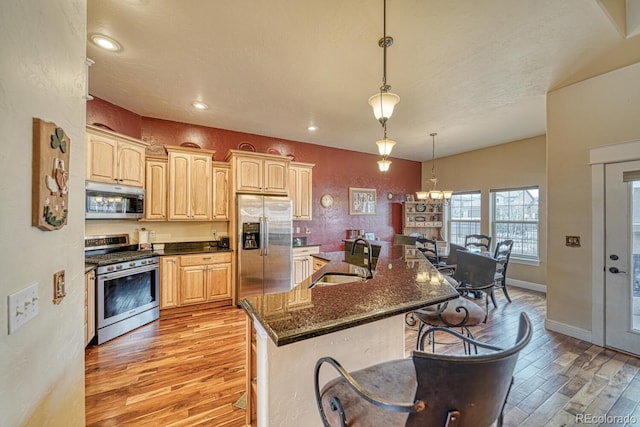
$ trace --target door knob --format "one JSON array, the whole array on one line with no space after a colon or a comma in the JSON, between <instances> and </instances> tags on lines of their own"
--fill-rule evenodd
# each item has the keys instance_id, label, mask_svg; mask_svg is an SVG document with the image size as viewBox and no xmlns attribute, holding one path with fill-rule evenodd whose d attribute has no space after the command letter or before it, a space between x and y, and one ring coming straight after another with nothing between
<instances>
[{"instance_id":1,"label":"door knob","mask_svg":"<svg viewBox=\"0 0 640 427\"><path fill-rule=\"evenodd\" d=\"M608 271L614 274L618 274L620 273L622 274L626 274L626 272L624 271L619 270L617 267L610 267Z\"/></svg>"}]
</instances>

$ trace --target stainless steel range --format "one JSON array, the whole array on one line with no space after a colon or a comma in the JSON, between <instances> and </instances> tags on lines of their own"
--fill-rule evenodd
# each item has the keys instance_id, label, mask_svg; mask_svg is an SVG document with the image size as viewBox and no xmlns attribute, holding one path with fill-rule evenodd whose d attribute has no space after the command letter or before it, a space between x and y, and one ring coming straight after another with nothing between
<instances>
[{"instance_id":1,"label":"stainless steel range","mask_svg":"<svg viewBox=\"0 0 640 427\"><path fill-rule=\"evenodd\" d=\"M136 245L130 245L128 234L107 236L93 236L85 238L85 262L97 265L96 276L96 319L97 343L101 344L159 318L159 257L151 251L138 251Z\"/></svg>"}]
</instances>

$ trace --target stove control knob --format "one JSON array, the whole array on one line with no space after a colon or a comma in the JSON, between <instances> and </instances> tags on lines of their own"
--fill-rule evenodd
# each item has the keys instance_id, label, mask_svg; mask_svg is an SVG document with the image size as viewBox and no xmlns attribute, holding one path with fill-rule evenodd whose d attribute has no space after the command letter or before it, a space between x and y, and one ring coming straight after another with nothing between
<instances>
[{"instance_id":1,"label":"stove control knob","mask_svg":"<svg viewBox=\"0 0 640 427\"><path fill-rule=\"evenodd\" d=\"M142 264L140 265L146 265L147 263L147 261L146 260L142 260L140 263Z\"/></svg>"},{"instance_id":2,"label":"stove control knob","mask_svg":"<svg viewBox=\"0 0 640 427\"><path fill-rule=\"evenodd\" d=\"M129 265L131 267L135 267L136 266L135 262L130 262Z\"/></svg>"},{"instance_id":3,"label":"stove control knob","mask_svg":"<svg viewBox=\"0 0 640 427\"><path fill-rule=\"evenodd\" d=\"M113 271L114 269L114 267L113 266L109 266L105 269L107 269L107 271Z\"/></svg>"},{"instance_id":4,"label":"stove control knob","mask_svg":"<svg viewBox=\"0 0 640 427\"><path fill-rule=\"evenodd\" d=\"M117 265L116 268L117 270L121 270L123 268L122 265Z\"/></svg>"}]
</instances>

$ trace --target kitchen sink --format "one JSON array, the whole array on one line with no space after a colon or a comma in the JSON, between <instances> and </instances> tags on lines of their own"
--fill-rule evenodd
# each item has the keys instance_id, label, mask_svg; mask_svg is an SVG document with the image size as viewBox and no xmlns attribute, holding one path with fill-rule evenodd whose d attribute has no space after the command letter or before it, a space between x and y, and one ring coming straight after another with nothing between
<instances>
[{"instance_id":1,"label":"kitchen sink","mask_svg":"<svg viewBox=\"0 0 640 427\"><path fill-rule=\"evenodd\" d=\"M313 283L310 287L311 288L318 286L325 286L341 284L345 283L362 282L366 281L366 278L355 274L331 273L326 273Z\"/></svg>"}]
</instances>

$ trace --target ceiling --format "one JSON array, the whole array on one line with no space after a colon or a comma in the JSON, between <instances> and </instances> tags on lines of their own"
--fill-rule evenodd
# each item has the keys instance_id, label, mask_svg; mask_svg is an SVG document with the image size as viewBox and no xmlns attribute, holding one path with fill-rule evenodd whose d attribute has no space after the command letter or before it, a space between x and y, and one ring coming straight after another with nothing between
<instances>
[{"instance_id":1,"label":"ceiling","mask_svg":"<svg viewBox=\"0 0 640 427\"><path fill-rule=\"evenodd\" d=\"M124 48L119 52L106 52L87 42L87 56L96 63L90 68L90 93L143 116L171 120L377 154L375 141L382 138L382 130L366 100L381 87L383 50L378 45L383 23L383 0L89 0L87 34L101 33L116 39ZM388 48L387 82L401 99L388 123L388 138L398 141L390 157L424 161L431 158L431 132L437 132L435 156L439 157L544 134L546 126L546 92L568 81L596 59L624 39L598 2L581 0L452 0L387 0L387 34L394 38L394 44ZM195 110L190 104L199 99L211 107L203 111ZM307 130L309 123L320 127L315 133Z\"/></svg>"}]
</instances>

